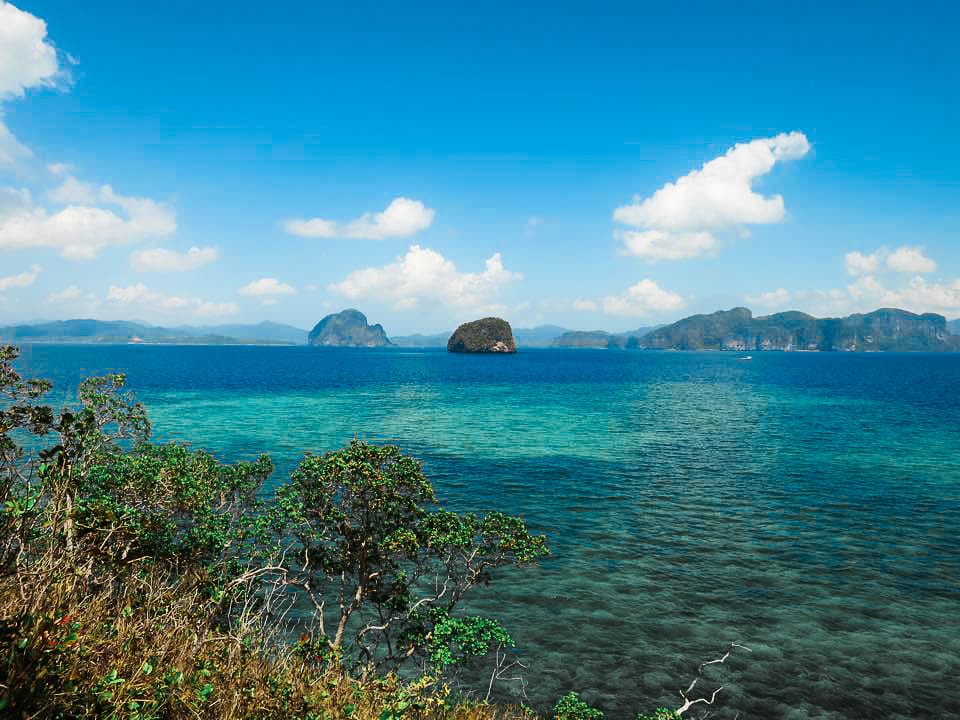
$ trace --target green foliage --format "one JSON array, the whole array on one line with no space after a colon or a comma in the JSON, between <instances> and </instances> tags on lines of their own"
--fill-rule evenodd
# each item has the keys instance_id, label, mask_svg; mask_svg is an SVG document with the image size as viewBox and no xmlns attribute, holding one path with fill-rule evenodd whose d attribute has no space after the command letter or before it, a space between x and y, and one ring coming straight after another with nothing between
<instances>
[{"instance_id":1,"label":"green foliage","mask_svg":"<svg viewBox=\"0 0 960 720\"><path fill-rule=\"evenodd\" d=\"M561 698L555 706L552 715L555 720L602 720L604 714L600 710L593 708L579 698L578 694L574 692L570 692Z\"/></svg>"},{"instance_id":2,"label":"green foliage","mask_svg":"<svg viewBox=\"0 0 960 720\"><path fill-rule=\"evenodd\" d=\"M664 708L658 708L652 715L642 714L643 713L637 715L636 720L682 720L682 716L678 714L675 710Z\"/></svg>"}]
</instances>

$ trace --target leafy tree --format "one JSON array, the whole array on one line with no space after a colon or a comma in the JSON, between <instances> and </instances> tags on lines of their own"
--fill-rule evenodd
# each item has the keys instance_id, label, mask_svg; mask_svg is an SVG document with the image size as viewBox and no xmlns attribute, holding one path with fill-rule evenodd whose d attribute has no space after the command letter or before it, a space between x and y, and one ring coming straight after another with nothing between
<instances>
[{"instance_id":1,"label":"leafy tree","mask_svg":"<svg viewBox=\"0 0 960 720\"><path fill-rule=\"evenodd\" d=\"M530 564L547 554L545 538L531 534L521 519L494 512L483 515L454 513L441 508L419 461L404 455L399 448L355 441L342 450L305 458L293 474L290 484L278 490L273 519L281 556L301 560L287 565L289 585L302 593L313 609L318 632L333 650L366 665L393 667L418 660L423 668L441 669L465 657L485 654L492 646L513 644L508 634L496 621L477 617L454 618L453 611L468 590L491 581L497 567Z\"/></svg>"}]
</instances>

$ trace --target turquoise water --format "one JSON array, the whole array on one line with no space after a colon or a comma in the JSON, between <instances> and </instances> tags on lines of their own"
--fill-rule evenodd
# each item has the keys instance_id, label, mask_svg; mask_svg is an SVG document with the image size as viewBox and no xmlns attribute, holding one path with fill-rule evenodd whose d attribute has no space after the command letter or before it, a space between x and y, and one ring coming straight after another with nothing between
<instances>
[{"instance_id":1,"label":"turquoise water","mask_svg":"<svg viewBox=\"0 0 960 720\"><path fill-rule=\"evenodd\" d=\"M120 369L149 408L160 439L187 439L230 460L270 451L282 473L307 450L324 451L356 437L395 442L422 458L444 502L458 509L498 509L524 515L533 528L550 536L553 555L541 568L512 575L479 592L472 606L503 618L519 644L532 704L544 708L571 688L616 719L677 701L701 661L718 656L731 641L751 647L707 676L726 685L712 711L724 718L893 718L960 717L960 356L879 354L757 354L747 363L734 354L530 350L511 357L449 355L440 351L232 347L35 346L24 351L24 367L69 389L85 375Z\"/></svg>"}]
</instances>

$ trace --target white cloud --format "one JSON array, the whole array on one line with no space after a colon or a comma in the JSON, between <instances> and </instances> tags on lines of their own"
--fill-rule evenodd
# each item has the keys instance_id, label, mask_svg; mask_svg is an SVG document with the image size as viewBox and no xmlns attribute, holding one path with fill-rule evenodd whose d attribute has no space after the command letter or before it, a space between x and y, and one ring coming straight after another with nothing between
<instances>
[{"instance_id":1,"label":"white cloud","mask_svg":"<svg viewBox=\"0 0 960 720\"><path fill-rule=\"evenodd\" d=\"M343 281L330 286L331 291L351 299L372 298L383 300L400 309L416 308L421 302L437 302L453 306L479 308L492 301L502 287L521 279L523 275L505 269L500 253L496 253L486 260L484 271L477 273L460 273L454 263L433 250L413 244L405 254L393 263L380 267L372 267L352 272Z\"/></svg>"},{"instance_id":2,"label":"white cloud","mask_svg":"<svg viewBox=\"0 0 960 720\"><path fill-rule=\"evenodd\" d=\"M60 210L52 211L34 204L28 191L7 188L5 198L18 197L20 201L0 210L0 249L16 249L34 247L50 247L58 249L63 257L72 260L89 260L95 258L99 251L108 246L125 244L152 237L161 237L173 233L176 228L175 215L169 207L150 199L118 195L108 184L96 188L69 178L58 190L63 192L61 198L71 202Z\"/></svg>"},{"instance_id":3,"label":"white cloud","mask_svg":"<svg viewBox=\"0 0 960 720\"><path fill-rule=\"evenodd\" d=\"M710 232L680 233L675 234L660 230L649 230L641 232L624 231L617 233L624 243L623 254L641 257L650 261L687 259L714 252L718 244L716 239Z\"/></svg>"},{"instance_id":4,"label":"white cloud","mask_svg":"<svg viewBox=\"0 0 960 720\"><path fill-rule=\"evenodd\" d=\"M47 29L44 21L4 1L0 0L0 99L22 96L27 88L54 85L59 71L56 49L47 40Z\"/></svg>"},{"instance_id":5,"label":"white cloud","mask_svg":"<svg viewBox=\"0 0 960 720\"><path fill-rule=\"evenodd\" d=\"M50 303L67 302L80 299L83 295L83 293L77 285L70 285L62 290L51 294L47 296L46 301Z\"/></svg>"},{"instance_id":6,"label":"white cloud","mask_svg":"<svg viewBox=\"0 0 960 720\"><path fill-rule=\"evenodd\" d=\"M766 308L781 308L791 301L792 297L790 292L784 288L777 288L776 290L761 293L757 295L749 296L744 297L747 303L757 305Z\"/></svg>"},{"instance_id":7,"label":"white cloud","mask_svg":"<svg viewBox=\"0 0 960 720\"><path fill-rule=\"evenodd\" d=\"M62 77L55 48L47 39L47 29L44 21L4 1L0 0L0 102L23 96L26 90L33 87L52 86ZM0 112L0 166L12 165L21 159L32 156L30 150L19 142L2 121L2 112Z\"/></svg>"},{"instance_id":8,"label":"white cloud","mask_svg":"<svg viewBox=\"0 0 960 720\"><path fill-rule=\"evenodd\" d=\"M119 305L148 307L154 311L169 312L183 312L202 317L216 317L233 314L238 311L237 305L231 302L223 303L214 303L195 297L191 298L169 295L152 290L142 283L124 287L111 285L106 296L107 301Z\"/></svg>"},{"instance_id":9,"label":"white cloud","mask_svg":"<svg viewBox=\"0 0 960 720\"><path fill-rule=\"evenodd\" d=\"M599 306L597 302L593 300L577 298L573 301L572 305L575 310L585 312L590 312L598 310Z\"/></svg>"},{"instance_id":10,"label":"white cloud","mask_svg":"<svg viewBox=\"0 0 960 720\"><path fill-rule=\"evenodd\" d=\"M914 274L919 273L927 273L935 271L937 267L936 262L924 255L922 249L918 247L901 246L888 255L885 262L889 268L897 272Z\"/></svg>"},{"instance_id":11,"label":"white cloud","mask_svg":"<svg viewBox=\"0 0 960 720\"><path fill-rule=\"evenodd\" d=\"M201 248L193 246L185 254L163 248L158 248L139 251L132 254L130 258L130 265L136 272L184 272L194 270L216 260L218 256L217 249L210 247Z\"/></svg>"},{"instance_id":12,"label":"white cloud","mask_svg":"<svg viewBox=\"0 0 960 720\"><path fill-rule=\"evenodd\" d=\"M924 255L923 248L912 246L899 246L891 252L886 248L881 248L871 253L867 254L857 251L846 253L845 258L845 264L848 274L856 276L877 274L884 266L890 271L913 274L934 272L938 267L935 261Z\"/></svg>"},{"instance_id":13,"label":"white cloud","mask_svg":"<svg viewBox=\"0 0 960 720\"><path fill-rule=\"evenodd\" d=\"M284 222L283 227L288 233L303 237L371 239L377 240L395 237L409 237L429 227L432 223L435 214L434 210L426 207L422 202L399 196L391 202L384 211L374 214L366 213L342 226L334 221L320 218L306 219L292 219Z\"/></svg>"},{"instance_id":14,"label":"white cloud","mask_svg":"<svg viewBox=\"0 0 960 720\"><path fill-rule=\"evenodd\" d=\"M678 310L685 305L685 301L679 294L663 289L654 281L650 279L645 279L628 288L624 293L604 297L602 301L602 308L604 313L614 315L641 316L652 313Z\"/></svg>"},{"instance_id":15,"label":"white cloud","mask_svg":"<svg viewBox=\"0 0 960 720\"><path fill-rule=\"evenodd\" d=\"M847 273L853 276L868 275L876 273L880 266L882 258L880 251L868 254L857 251L845 253L845 265Z\"/></svg>"},{"instance_id":16,"label":"white cloud","mask_svg":"<svg viewBox=\"0 0 960 720\"><path fill-rule=\"evenodd\" d=\"M265 277L249 283L241 288L238 292L242 295L259 299L261 304L268 305L275 304L279 296L291 295L296 292L295 288L272 277Z\"/></svg>"},{"instance_id":17,"label":"white cloud","mask_svg":"<svg viewBox=\"0 0 960 720\"><path fill-rule=\"evenodd\" d=\"M635 228L641 232L624 231L618 234L625 243L624 252L653 261L694 257L714 250L717 242L713 232L757 224L770 224L782 221L785 215L784 201L780 194L766 197L754 191L752 185L757 178L769 173L778 162L802 158L809 151L810 145L804 133L791 132L738 144L725 153L675 181L665 185L648 198L635 197L631 204L617 208L612 217L617 222Z\"/></svg>"},{"instance_id":18,"label":"white cloud","mask_svg":"<svg viewBox=\"0 0 960 720\"><path fill-rule=\"evenodd\" d=\"M31 150L19 142L2 121L2 116L0 116L0 167L15 165L19 160L32 156Z\"/></svg>"},{"instance_id":19,"label":"white cloud","mask_svg":"<svg viewBox=\"0 0 960 720\"><path fill-rule=\"evenodd\" d=\"M19 274L4 277L0 277L0 291L3 291L14 288L24 288L34 284L42 269L39 265L33 265L30 269Z\"/></svg>"}]
</instances>

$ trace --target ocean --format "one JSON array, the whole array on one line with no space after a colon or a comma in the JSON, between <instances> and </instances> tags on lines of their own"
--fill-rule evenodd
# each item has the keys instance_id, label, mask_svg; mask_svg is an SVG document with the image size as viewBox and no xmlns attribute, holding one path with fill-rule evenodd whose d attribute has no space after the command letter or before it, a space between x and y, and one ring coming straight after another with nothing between
<instances>
[{"instance_id":1,"label":"ocean","mask_svg":"<svg viewBox=\"0 0 960 720\"><path fill-rule=\"evenodd\" d=\"M707 670L704 687L726 686L709 709L716 718L944 718L960 711L960 355L755 353L749 362L736 353L626 352L583 350L522 350L513 356L452 355L438 350L398 349L362 350L291 347L35 346L24 348L22 370L54 381L63 400L84 376L126 371L129 386L148 407L158 440L186 440L228 461L270 453L282 478L304 453L337 449L354 437L397 444L422 459L443 503L456 510L499 510L524 516L533 529L549 535L552 556L537 568L503 572L490 587L477 589L469 609L497 616L511 631L525 670L527 703L544 710L570 689L617 719L662 706L675 707L701 662L721 656L733 641L750 648ZM503 686L499 698L518 701L514 688Z\"/></svg>"}]
</instances>

